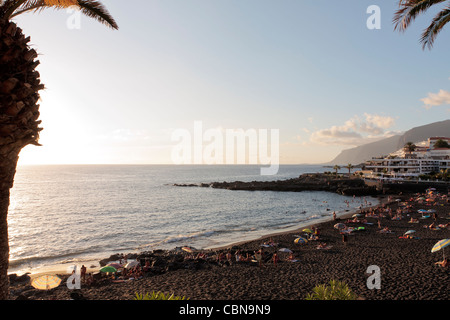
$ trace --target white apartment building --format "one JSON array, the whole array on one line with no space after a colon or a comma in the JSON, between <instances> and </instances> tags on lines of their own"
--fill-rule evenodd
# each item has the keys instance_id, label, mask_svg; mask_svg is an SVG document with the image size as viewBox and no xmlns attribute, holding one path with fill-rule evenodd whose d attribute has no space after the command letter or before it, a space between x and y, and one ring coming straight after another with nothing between
<instances>
[{"instance_id":1,"label":"white apartment building","mask_svg":"<svg viewBox=\"0 0 450 320\"><path fill-rule=\"evenodd\" d=\"M414 151L410 151L400 150L388 156L376 158L366 161L363 173L365 177L380 178L380 177L391 178L396 178L417 177L420 175L450 169L450 148L436 148L435 143L439 140L446 141L450 146L450 138L446 137L432 137L428 139L428 145L416 147Z\"/></svg>"}]
</instances>

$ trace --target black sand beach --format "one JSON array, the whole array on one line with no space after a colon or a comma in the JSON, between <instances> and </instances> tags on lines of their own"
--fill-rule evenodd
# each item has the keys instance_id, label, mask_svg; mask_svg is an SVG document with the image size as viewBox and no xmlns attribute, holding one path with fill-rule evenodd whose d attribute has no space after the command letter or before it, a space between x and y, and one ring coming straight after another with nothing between
<instances>
[{"instance_id":1,"label":"black sand beach","mask_svg":"<svg viewBox=\"0 0 450 320\"><path fill-rule=\"evenodd\" d=\"M206 260L193 260L194 255L183 251L179 253L183 263L181 268L171 268L164 259L168 254L164 252L150 253L152 264L164 267L164 272L157 271L156 267L145 273L142 279L114 282L109 278L100 280L91 285L82 282L81 289L75 291L86 300L133 300L136 293L149 293L159 291L187 297L191 300L304 300L316 285L327 283L331 280L342 280L362 299L371 300L449 300L450 267L442 267L435 264L443 258L442 250L432 253L431 248L441 239L450 238L450 205L446 194L432 202L407 201L418 196L410 194L393 198L385 207L391 209L392 215L383 210L384 218L370 216L368 211L358 220L365 220L368 224L360 222L353 223L347 221L350 217L314 225L319 231L319 240L312 240L305 244L294 244L297 235L305 235L301 230L272 236L259 240L234 245L231 249L224 249L206 252L211 257ZM69 275L61 275L63 282L59 287L48 292L35 290L29 283L11 282L11 299L50 300L65 300L73 298L74 291L67 288L65 281ZM259 267L257 263L249 261L235 262L235 251L252 254L262 248L265 262ZM369 266L378 266L381 273L380 289L369 289L367 279L372 274L367 273ZM337 223L343 223L351 227L364 227L364 230L352 232L345 244L341 233L333 226ZM232 255L232 263L218 264L214 253L229 251ZM436 220L432 217L422 219L422 214L417 212L418 209L435 209L437 214ZM287 261L288 254L279 252L279 248L290 248L298 262ZM405 232L412 229L416 231L413 235L417 239L408 239L402 238ZM397 209L402 204L401 220L393 220ZM275 266L271 259L276 251L281 259ZM424 227L434 223L441 226L436 230ZM260 244L274 242L276 245L261 248ZM380 230L387 227L393 233L381 233ZM328 249L317 249L320 243L325 243ZM416 218L419 223L410 223L410 218ZM446 247L446 255L450 256L450 247ZM381 229L377 226L380 220ZM381 209L374 213L381 213Z\"/></svg>"}]
</instances>

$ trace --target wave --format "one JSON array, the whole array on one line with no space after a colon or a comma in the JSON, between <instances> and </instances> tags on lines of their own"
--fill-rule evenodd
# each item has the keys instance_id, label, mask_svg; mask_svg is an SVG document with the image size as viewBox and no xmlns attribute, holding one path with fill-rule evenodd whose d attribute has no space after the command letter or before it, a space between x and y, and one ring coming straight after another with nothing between
<instances>
[{"instance_id":1,"label":"wave","mask_svg":"<svg viewBox=\"0 0 450 320\"><path fill-rule=\"evenodd\" d=\"M9 261L9 268L16 268L25 265L31 265L34 263L46 263L50 261L54 261L61 264L75 262L90 261L94 259L90 258L76 258L73 256L86 255L92 255L92 253L99 252L94 249L97 247L90 247L92 248L87 248L83 250L74 251L60 254L43 256L34 256L22 258L17 259Z\"/></svg>"},{"instance_id":2,"label":"wave","mask_svg":"<svg viewBox=\"0 0 450 320\"><path fill-rule=\"evenodd\" d=\"M165 239L145 244L138 246L137 250L138 249L142 249L148 247L155 247L160 245L181 242L192 239L202 237L209 237L216 233L217 232L213 230L211 231L202 231L184 235L171 236Z\"/></svg>"}]
</instances>

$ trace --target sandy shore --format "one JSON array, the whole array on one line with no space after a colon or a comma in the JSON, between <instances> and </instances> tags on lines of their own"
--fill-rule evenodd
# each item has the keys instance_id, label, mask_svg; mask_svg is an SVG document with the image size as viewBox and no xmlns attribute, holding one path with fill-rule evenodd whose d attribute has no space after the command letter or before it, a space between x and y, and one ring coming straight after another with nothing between
<instances>
[{"instance_id":1,"label":"sandy shore","mask_svg":"<svg viewBox=\"0 0 450 320\"><path fill-rule=\"evenodd\" d=\"M438 201L432 206L415 202L407 203L412 206L402 214L402 220L394 220L388 215L382 218L367 216L365 221L370 224L358 223L347 223L347 218L343 217L338 221L353 227L364 227L365 231L357 231L348 237L348 242L344 243L341 234L333 226L338 222L330 221L315 225L319 230L319 241L310 241L306 244L294 244L294 240L301 230L272 235L256 240L232 245L233 264L220 265L213 259L197 264L195 268L190 267L192 263L183 268L160 273L148 272L140 280L131 280L117 283L108 278L100 280L94 285L89 285L83 282L80 290L75 290L87 300L133 300L136 293L159 291L187 297L193 300L303 300L316 285L326 283L333 279L344 281L359 297L369 300L448 300L450 296L448 285L450 281L450 267L443 268L434 264L442 259L442 250L431 254L431 249L437 241L450 237L450 231L448 227L433 230L423 227L434 222L433 217L422 219L418 209L435 209L438 215L435 225L447 225L450 221L450 203L445 199ZM32 299L52 299L65 300L70 299L74 291L68 289L65 283L68 275L61 275L63 282L58 288L45 292L36 290L28 284L11 283L11 299L23 298ZM234 254L237 249L244 253L253 253L261 248L261 244L270 240L278 245L263 248L265 260L261 269L255 262L234 262ZM380 289L369 289L367 285L368 276L367 271L369 266L377 266L381 272ZM280 247L292 250L297 262L286 261L288 254L279 252ZM399 238L409 229L414 229L416 239ZM393 233L379 233L378 220L383 228L388 227ZM395 214L399 201L386 204ZM276 251L282 260L275 265L271 259ZM317 249L318 243L325 243L330 249ZM408 223L411 217L417 218L419 223ZM207 252L212 255L215 251L229 251L224 248ZM412 195L404 195L401 199L408 200ZM450 247L447 247L447 256L450 256Z\"/></svg>"}]
</instances>

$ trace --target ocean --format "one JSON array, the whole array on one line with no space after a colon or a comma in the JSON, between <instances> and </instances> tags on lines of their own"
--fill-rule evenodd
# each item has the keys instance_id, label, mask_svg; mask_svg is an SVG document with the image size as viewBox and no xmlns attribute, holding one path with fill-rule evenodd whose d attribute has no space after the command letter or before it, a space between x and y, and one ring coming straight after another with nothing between
<instances>
[{"instance_id":1,"label":"ocean","mask_svg":"<svg viewBox=\"0 0 450 320\"><path fill-rule=\"evenodd\" d=\"M209 249L247 240L253 240L268 234L293 230L308 225L330 219L334 210L338 215L357 208L366 201L374 205L379 200L369 197L364 199L349 197L327 192L305 192L233 191L209 188L177 187L172 184L207 183L217 181L244 181L289 179L304 173L333 171L322 166L294 165L282 165L275 176L260 176L260 166L252 165L197 165L49 165L45 166L18 166L8 214L10 253L10 273L38 272L54 266L69 266L106 258L115 253L139 252L160 249L168 250L187 245L200 249Z\"/></svg>"}]
</instances>

